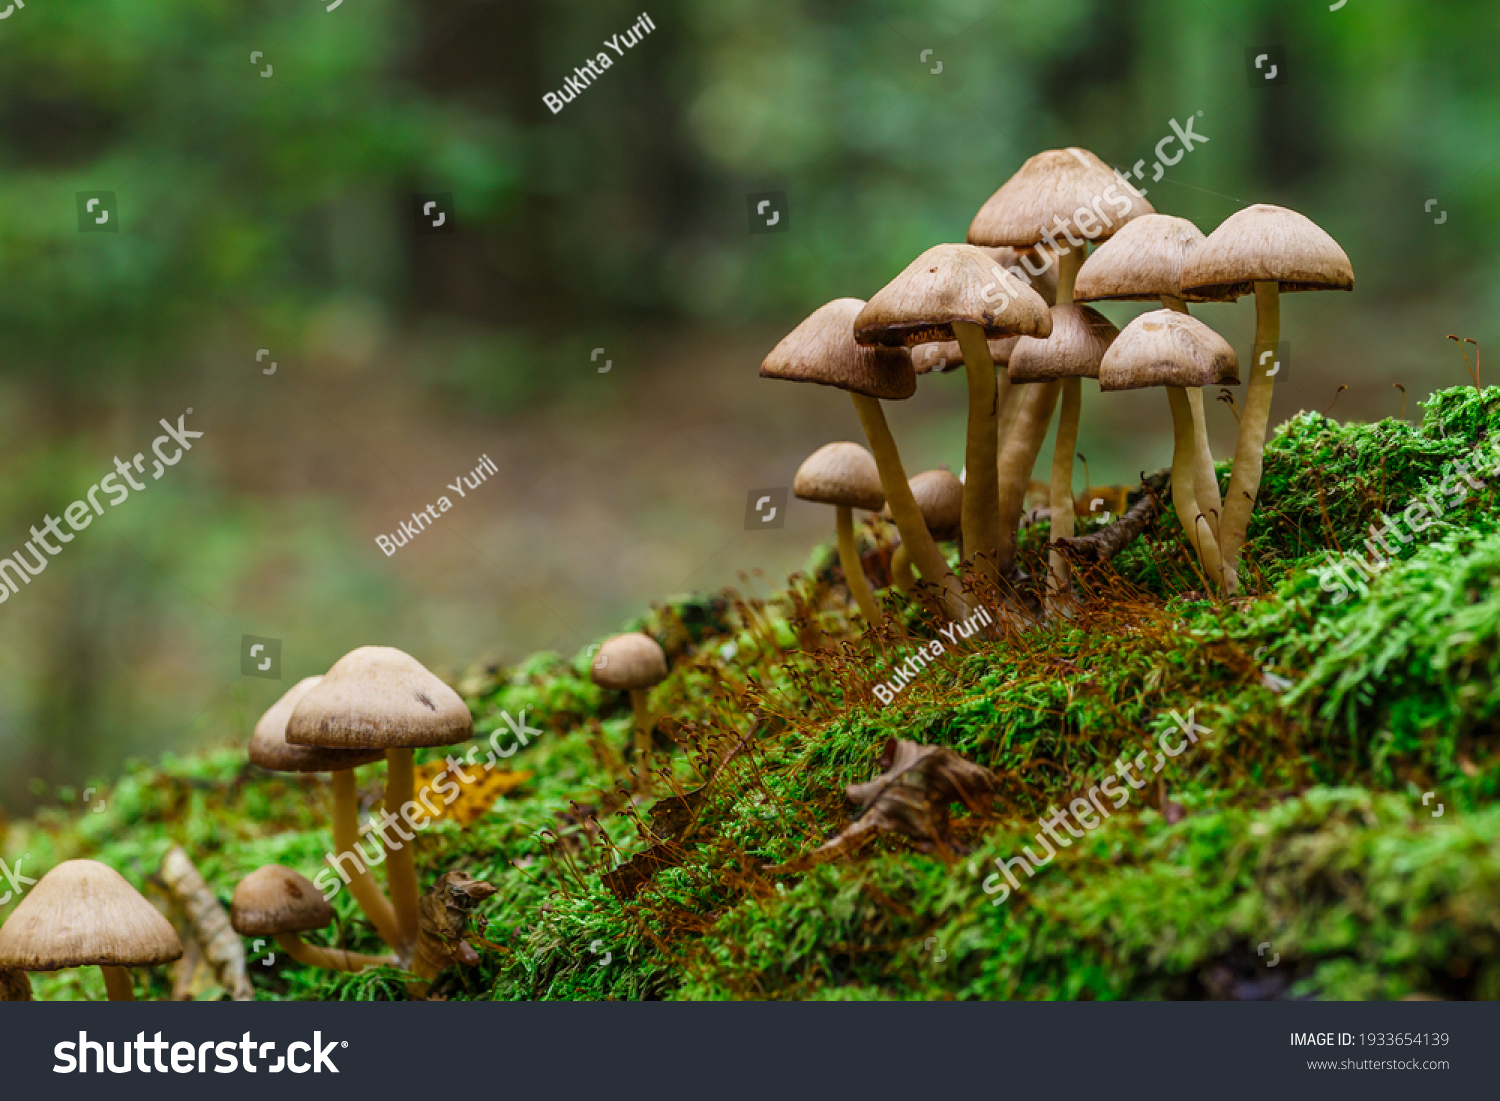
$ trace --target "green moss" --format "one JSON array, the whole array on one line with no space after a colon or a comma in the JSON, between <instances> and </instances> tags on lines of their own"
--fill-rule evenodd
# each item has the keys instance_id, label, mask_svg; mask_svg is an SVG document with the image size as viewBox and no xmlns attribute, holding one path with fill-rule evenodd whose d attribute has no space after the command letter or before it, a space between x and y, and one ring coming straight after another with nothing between
<instances>
[{"instance_id":1,"label":"green moss","mask_svg":"<svg viewBox=\"0 0 1500 1101\"><path fill-rule=\"evenodd\" d=\"M1095 594L1074 620L992 641L959 641L883 707L870 687L937 631L896 595L882 636L850 634L826 546L785 590L760 600L732 593L668 599L635 623L667 648L673 672L652 694L660 748L690 814L633 804L624 788L632 737L628 701L589 682L590 651L468 671L458 682L476 717L475 759L516 744L508 717L544 731L501 764L536 774L467 828L446 820L423 834L418 865L424 881L457 866L500 887L484 906L480 964L448 973L434 990L446 998L1023 998L1500 996L1500 814L1494 746L1500 709L1500 536L1494 487L1454 494L1456 463L1476 464L1485 482L1500 405L1465 388L1434 395L1420 424L1347 425L1302 413L1274 435L1248 550L1254 593L1233 603L1209 601L1175 525L1164 521L1083 586ZM232 749L132 766L95 813L48 812L10 826L0 850L33 874L71 856L96 856L143 887L169 843L184 844L222 899L242 875L271 860L314 874L330 844L324 780L258 774ZM871 777L890 736L948 746L997 773L996 820L955 824L966 853L947 864L893 836L798 876L766 871L835 835L850 819L844 786ZM1078 839L999 907L983 883L1037 833L1037 821L1133 758L1190 711L1207 732L1099 828ZM1323 569L1362 540L1370 524L1440 490L1450 503L1371 583L1336 600ZM404 999L402 975L388 968L342 977L277 961L251 967L263 998ZM374 952L379 946L350 899L340 894L329 942ZM663 863L634 896L616 897L603 877L651 847ZM39 997L99 998L98 978L87 970L36 979ZM141 975L152 996L167 996L166 970ZM1020 549L1035 560L1046 531L1028 528ZM373 789L382 768L370 766L360 782Z\"/></svg>"}]
</instances>

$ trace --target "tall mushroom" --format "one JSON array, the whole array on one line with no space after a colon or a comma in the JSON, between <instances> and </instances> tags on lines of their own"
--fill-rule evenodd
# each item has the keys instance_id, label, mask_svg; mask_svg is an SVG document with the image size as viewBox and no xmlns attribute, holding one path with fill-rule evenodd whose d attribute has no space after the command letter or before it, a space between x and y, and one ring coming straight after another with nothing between
<instances>
[{"instance_id":1,"label":"tall mushroom","mask_svg":"<svg viewBox=\"0 0 1500 1101\"><path fill-rule=\"evenodd\" d=\"M855 540L852 510L856 508L878 512L885 502L875 461L865 448L850 441L826 444L803 462L794 478L793 491L797 498L836 507L837 542L840 562L850 592L868 623L878 623L880 610L862 566Z\"/></svg>"},{"instance_id":2,"label":"tall mushroom","mask_svg":"<svg viewBox=\"0 0 1500 1101\"><path fill-rule=\"evenodd\" d=\"M854 340L854 321L866 303L856 298L840 298L823 305L806 319L773 349L760 366L761 377L833 386L849 393L862 423L893 518L913 560L925 577L942 590L945 610L951 619L962 620L969 613L960 587L924 524L911 493L894 438L891 434L879 400L906 400L915 392L916 380L909 355L903 347L863 347Z\"/></svg>"},{"instance_id":3,"label":"tall mushroom","mask_svg":"<svg viewBox=\"0 0 1500 1101\"><path fill-rule=\"evenodd\" d=\"M980 249L998 265L1036 291L1050 309L1056 302L1058 271L1054 258L1043 249L984 248ZM997 449L997 486L1000 478L999 467L1000 454L1017 418L1020 395L1016 393L1006 370L1010 357L1021 337L1011 336L990 341L991 356L997 367L997 382L999 413Z\"/></svg>"},{"instance_id":4,"label":"tall mushroom","mask_svg":"<svg viewBox=\"0 0 1500 1101\"><path fill-rule=\"evenodd\" d=\"M292 959L311 967L350 972L384 964L397 964L395 957L371 955L311 945L302 940L300 933L321 929L333 923L334 915L332 908L312 883L296 872L279 865L267 865L246 877L236 886L231 900L230 921L235 932L245 937L272 937Z\"/></svg>"},{"instance_id":5,"label":"tall mushroom","mask_svg":"<svg viewBox=\"0 0 1500 1101\"><path fill-rule=\"evenodd\" d=\"M1045 243L1058 260L1057 306L1073 303L1075 280L1089 241L1106 239L1135 217L1154 212L1150 204L1091 152L1077 148L1044 151L1032 157L984 204L969 227L968 242L979 246L1029 248ZM1014 561L1016 532L1026 489L1060 392L1072 390L1072 397L1064 401L1064 416L1075 415L1080 403L1081 385L1076 378L1028 387L1022 394L1014 424L999 457L1000 572L1009 573ZM1070 493L1055 495L1058 485L1071 483L1072 452L1055 449L1051 510L1053 530L1072 531L1073 501Z\"/></svg>"},{"instance_id":6,"label":"tall mushroom","mask_svg":"<svg viewBox=\"0 0 1500 1101\"><path fill-rule=\"evenodd\" d=\"M1080 269L1075 286L1075 300L1081 302L1112 300L1158 300L1163 307L1183 313L1188 312L1180 294L1182 271L1188 255L1207 240L1200 230L1187 219L1148 213L1128 223L1119 233L1095 250ZM1193 483L1191 495L1207 526L1207 533L1217 541L1223 506L1207 433L1202 390L1198 387L1182 388L1193 423ZM1174 482L1173 497L1176 502L1184 487ZM1189 535L1196 548L1198 539Z\"/></svg>"},{"instance_id":7,"label":"tall mushroom","mask_svg":"<svg viewBox=\"0 0 1500 1101\"><path fill-rule=\"evenodd\" d=\"M286 725L301 698L323 679L319 676L305 678L288 690L262 717L254 729L247 756L252 764L269 771L291 773L330 772L333 800L333 834L338 863L344 853L355 852L359 836L359 815L354 768L383 759L382 749L344 750L291 744L286 741ZM351 894L379 935L392 948L399 949L402 943L399 925L391 903L362 860L357 860L349 884Z\"/></svg>"},{"instance_id":8,"label":"tall mushroom","mask_svg":"<svg viewBox=\"0 0 1500 1101\"><path fill-rule=\"evenodd\" d=\"M1332 289L1353 291L1354 272L1346 254L1333 238L1305 216L1278 206L1255 204L1228 217L1187 259L1182 272L1181 296L1190 301L1231 300L1253 291L1256 301L1257 325L1250 375L1219 537L1226 592L1238 592L1238 561L1261 481L1264 446L1269 423L1280 329L1279 298L1280 293Z\"/></svg>"},{"instance_id":9,"label":"tall mushroom","mask_svg":"<svg viewBox=\"0 0 1500 1101\"><path fill-rule=\"evenodd\" d=\"M1050 488L1051 542L1072 536L1075 528L1072 455L1076 452L1082 377L1097 378L1102 357L1119 332L1108 319L1087 306L1070 303L1052 307L1052 334L1046 340L1023 336L1012 353L1008 370L1012 383L1048 384L1060 379L1064 384ZM1048 554L1053 594L1062 594L1070 586L1066 559L1054 549ZM1066 496L1067 508L1060 514L1056 503Z\"/></svg>"},{"instance_id":10,"label":"tall mushroom","mask_svg":"<svg viewBox=\"0 0 1500 1101\"><path fill-rule=\"evenodd\" d=\"M51 869L30 891L0 930L0 968L36 972L83 966L99 966L110 1001L134 1001L134 993L128 968L161 964L181 958L183 947L171 924L114 869L93 860L69 860Z\"/></svg>"},{"instance_id":11,"label":"tall mushroom","mask_svg":"<svg viewBox=\"0 0 1500 1101\"><path fill-rule=\"evenodd\" d=\"M1145 313L1128 324L1105 355L1098 374L1101 390L1122 390L1159 386L1166 387L1173 420L1172 501L1183 530L1210 580L1223 584L1219 547L1205 523L1196 492L1195 452L1196 448L1195 423L1185 391L1209 385L1238 384L1238 362L1232 347L1210 327L1182 312L1166 309Z\"/></svg>"},{"instance_id":12,"label":"tall mushroom","mask_svg":"<svg viewBox=\"0 0 1500 1101\"><path fill-rule=\"evenodd\" d=\"M921 473L912 478L909 483L927 528L936 541L960 540L964 485L951 471L940 469ZM910 557L903 542L893 551L891 567L893 579L900 590L909 595L915 590ZM888 508L883 514L889 516Z\"/></svg>"},{"instance_id":13,"label":"tall mushroom","mask_svg":"<svg viewBox=\"0 0 1500 1101\"><path fill-rule=\"evenodd\" d=\"M1048 336L1052 322L1042 297L993 261L983 250L964 244L942 244L927 250L868 301L855 320L855 337L862 345L907 346L953 338L962 349L968 384L968 421L966 434L963 527L965 556L983 571L994 577L999 544L997 453L999 413L995 367L986 338L1007 335Z\"/></svg>"},{"instance_id":14,"label":"tall mushroom","mask_svg":"<svg viewBox=\"0 0 1500 1101\"><path fill-rule=\"evenodd\" d=\"M595 684L606 689L628 691L634 716L636 769L643 782L648 774L647 765L652 745L654 722L647 696L648 690L667 678L668 670L664 650L654 639L644 633L634 632L612 636L602 644L591 667L591 676Z\"/></svg>"},{"instance_id":15,"label":"tall mushroom","mask_svg":"<svg viewBox=\"0 0 1500 1101\"><path fill-rule=\"evenodd\" d=\"M379 830L386 850L387 880L401 938L400 955L408 956L417 939L419 890L413 851L415 834L401 829L400 817L415 829L412 810L428 811L414 801L413 747L449 746L473 737L473 720L468 708L455 691L406 653L390 647L366 646L350 652L333 665L320 683L305 693L296 705L285 729L289 744L351 750L382 749L387 757L387 777L384 800L385 825ZM391 841L385 829L394 829L401 840Z\"/></svg>"}]
</instances>

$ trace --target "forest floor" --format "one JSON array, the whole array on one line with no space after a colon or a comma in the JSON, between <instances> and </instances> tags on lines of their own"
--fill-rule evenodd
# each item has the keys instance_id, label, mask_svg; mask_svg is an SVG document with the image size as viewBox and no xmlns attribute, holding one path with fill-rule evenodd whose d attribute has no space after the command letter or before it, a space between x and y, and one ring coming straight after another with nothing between
<instances>
[{"instance_id":1,"label":"forest floor","mask_svg":"<svg viewBox=\"0 0 1500 1101\"><path fill-rule=\"evenodd\" d=\"M1174 523L1162 517L1111 563L1080 578L1077 616L1051 625L951 640L887 705L872 690L922 646L935 653L940 624L891 589L880 594L893 612L878 631L850 624L847 595L828 547L783 587L667 599L625 628L649 631L667 650L671 675L649 695L659 722L650 793L633 793L629 699L589 682L590 654L538 654L514 667L474 667L452 678L476 716L476 741L445 752L479 761L476 778L418 842L422 882L458 868L499 888L474 911L478 963L449 970L431 990L444 999L1325 998L1500 998L1500 590L1500 402L1467 386L1433 394L1421 423L1343 424L1306 412L1281 427L1267 448L1263 487L1246 550L1248 597L1211 598ZM227 748L135 765L83 813L52 810L0 827L0 854L32 876L72 856L99 858L145 889L169 845L183 845L223 901L243 875L273 861L315 876L331 844L327 778L265 774ZM993 801L928 809L937 831L925 841L877 830L820 863L802 858L844 830L859 811L844 789L877 778L891 738L948 749L994 773ZM260 998L405 998L402 972L384 967L353 975L313 971L247 943L252 981ZM1339 586L1325 567L1359 547L1381 516L1404 519L1388 566L1369 585ZM37 999L103 997L93 968L32 976ZM328 942L374 952L379 942L345 891ZM1008 888L998 866L1026 848L1045 861ZM488 750L512 747L521 718L542 734L486 771ZM1049 860L1038 836L1060 809L1073 816ZM172 973L140 971L145 996L170 997ZM383 765L359 770L364 803L378 804ZM881 577L885 534L865 526L871 574ZM1046 525L1028 529L1022 546L1035 574ZM444 750L419 752L428 779L443 768Z\"/></svg>"}]
</instances>

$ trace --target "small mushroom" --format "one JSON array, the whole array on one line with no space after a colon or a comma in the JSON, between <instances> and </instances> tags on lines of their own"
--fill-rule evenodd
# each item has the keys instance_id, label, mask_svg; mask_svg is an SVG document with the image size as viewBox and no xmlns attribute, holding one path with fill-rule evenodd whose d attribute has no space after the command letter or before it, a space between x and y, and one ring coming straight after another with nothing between
<instances>
[{"instance_id":1,"label":"small mushroom","mask_svg":"<svg viewBox=\"0 0 1500 1101\"><path fill-rule=\"evenodd\" d=\"M905 400L914 394L917 380L905 347L862 347L854 339L854 321L866 303L853 297L830 301L807 318L771 351L760 366L760 377L833 386L848 391L862 423L893 518L913 560L926 576L943 590L945 609L949 617L960 621L969 613L960 586L924 525L911 493L895 441L891 433L879 399Z\"/></svg>"},{"instance_id":2,"label":"small mushroom","mask_svg":"<svg viewBox=\"0 0 1500 1101\"><path fill-rule=\"evenodd\" d=\"M647 774L647 761L651 750L654 725L647 698L647 691L665 679L668 673L665 654L661 646L648 635L637 632L612 636L601 645L591 668L591 675L595 684L603 688L629 691L635 723L635 751L638 774L644 779Z\"/></svg>"},{"instance_id":3,"label":"small mushroom","mask_svg":"<svg viewBox=\"0 0 1500 1101\"><path fill-rule=\"evenodd\" d=\"M69 860L51 869L30 891L0 930L0 968L36 972L91 965L100 967L110 1001L135 1000L129 967L157 965L181 958L183 947L171 924L114 869L93 860Z\"/></svg>"},{"instance_id":4,"label":"small mushroom","mask_svg":"<svg viewBox=\"0 0 1500 1101\"><path fill-rule=\"evenodd\" d=\"M1208 326L1184 313L1163 309L1144 314L1129 323L1105 355L1099 371L1100 390L1119 390L1161 386L1166 387L1173 421L1172 499L1177 516L1209 579L1223 584L1219 546L1201 516L1201 507L1195 496L1195 425L1184 390L1211 385L1238 384L1238 362L1232 347Z\"/></svg>"},{"instance_id":5,"label":"small mushroom","mask_svg":"<svg viewBox=\"0 0 1500 1101\"><path fill-rule=\"evenodd\" d=\"M1053 333L1045 340L1025 336L1013 352L1008 370L1013 383L1047 383L1062 380L1061 403L1050 478L1050 542L1075 535L1073 469L1081 407L1081 378L1098 378L1100 361L1119 331L1109 320L1088 306L1071 303L1052 307ZM1066 559L1055 549L1048 554L1054 593L1065 592L1070 584Z\"/></svg>"},{"instance_id":6,"label":"small mushroom","mask_svg":"<svg viewBox=\"0 0 1500 1101\"><path fill-rule=\"evenodd\" d=\"M1082 302L1110 300L1157 300L1165 308L1187 313L1180 291L1183 267L1189 255L1206 241L1204 234L1188 220L1154 213L1136 218L1090 256L1080 270L1075 287L1075 300ZM1193 495L1216 543L1223 509L1214 462L1209 444L1201 387L1183 387L1193 420L1194 444L1193 466L1194 474ZM1182 487L1174 482L1174 501Z\"/></svg>"},{"instance_id":7,"label":"small mushroom","mask_svg":"<svg viewBox=\"0 0 1500 1101\"><path fill-rule=\"evenodd\" d=\"M1353 291L1354 274L1347 255L1332 237L1305 216L1278 206L1255 204L1230 216L1188 257L1182 272L1181 297L1191 301L1229 301L1254 291L1257 315L1254 354L1219 535L1226 593L1238 592L1238 561L1261 481L1265 437L1269 424L1280 328L1279 297L1281 293L1332 289Z\"/></svg>"},{"instance_id":8,"label":"small mushroom","mask_svg":"<svg viewBox=\"0 0 1500 1101\"><path fill-rule=\"evenodd\" d=\"M230 910L230 923L235 932L244 937L272 937L290 957L308 966L352 973L373 966L398 963L394 957L370 955L306 944L299 934L325 928L334 922L333 909L313 884L295 871L279 865L267 865L241 880L234 890Z\"/></svg>"},{"instance_id":9,"label":"small mushroom","mask_svg":"<svg viewBox=\"0 0 1500 1101\"><path fill-rule=\"evenodd\" d=\"M918 474L910 480L910 486L925 523L933 538L940 541L962 540L962 521L963 483L948 470L939 469ZM910 558L903 543L895 548L892 557L892 576L898 588L909 595L913 592L915 585ZM888 508L883 515L889 516Z\"/></svg>"},{"instance_id":10,"label":"small mushroom","mask_svg":"<svg viewBox=\"0 0 1500 1101\"><path fill-rule=\"evenodd\" d=\"M365 646L350 652L333 665L320 683L308 690L296 705L285 729L289 744L351 750L383 749L388 760L384 804L386 814L417 828L411 816L414 809L429 818L428 812L414 800L413 747L449 746L473 736L473 716L456 692L408 654L391 647ZM380 830L386 853L387 881L401 937L400 953L405 957L413 949L418 935L419 887L413 854L414 834L408 834L397 820L388 825L402 840L393 841Z\"/></svg>"},{"instance_id":11,"label":"small mushroom","mask_svg":"<svg viewBox=\"0 0 1500 1101\"><path fill-rule=\"evenodd\" d=\"M1075 282L1088 242L1107 239L1136 217L1154 212L1150 204L1092 152L1077 148L1044 151L1032 157L979 209L968 230L968 241L976 246L1030 248L1044 245L1057 259L1056 306L1073 304ZM1015 536L1028 483L1064 382L1053 381L1023 390L1012 429L1007 436L999 458L1000 573L1007 574L1014 564ZM1059 501L1054 480L1053 514L1071 513L1071 491ZM1064 402L1063 418L1080 403Z\"/></svg>"},{"instance_id":12,"label":"small mushroom","mask_svg":"<svg viewBox=\"0 0 1500 1101\"><path fill-rule=\"evenodd\" d=\"M997 464L999 408L995 368L986 339L1007 335L1048 335L1051 331L1051 319L1041 296L995 263L983 250L964 244L942 244L927 250L868 302L855 320L855 338L864 345L909 346L937 340L955 339L961 347L968 381L968 419L964 466L970 473L964 488L964 541L967 558L994 576L999 544Z\"/></svg>"},{"instance_id":13,"label":"small mushroom","mask_svg":"<svg viewBox=\"0 0 1500 1101\"><path fill-rule=\"evenodd\" d=\"M837 541L840 562L850 592L867 621L875 624L880 618L880 610L863 569L855 541L852 510L856 508L878 512L884 504L884 495L874 459L865 448L849 441L825 445L803 462L794 479L793 492L799 499L835 506Z\"/></svg>"},{"instance_id":14,"label":"small mushroom","mask_svg":"<svg viewBox=\"0 0 1500 1101\"><path fill-rule=\"evenodd\" d=\"M322 676L306 677L291 688L262 716L255 728L247 754L252 764L272 772L329 772L333 795L333 831L336 854L354 852L359 838L359 813L354 768L383 759L385 754L379 747L362 750L333 749L315 746L292 745L286 741L286 724L303 696L323 680ZM349 885L352 896L385 942L394 949L401 946L400 926L390 901L362 860L356 862Z\"/></svg>"}]
</instances>

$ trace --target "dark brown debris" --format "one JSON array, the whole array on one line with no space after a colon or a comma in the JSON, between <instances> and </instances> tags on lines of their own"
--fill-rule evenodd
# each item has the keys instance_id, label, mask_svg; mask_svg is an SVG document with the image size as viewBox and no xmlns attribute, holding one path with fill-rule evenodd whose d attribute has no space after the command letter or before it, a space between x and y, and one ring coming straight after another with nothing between
<instances>
[{"instance_id":1,"label":"dark brown debris","mask_svg":"<svg viewBox=\"0 0 1500 1101\"><path fill-rule=\"evenodd\" d=\"M450 871L443 874L419 903L419 935L409 970L423 981L408 983L407 991L413 998L425 998L432 979L454 964L474 965L479 959L478 953L466 939L470 913L474 906L495 894L498 889L489 882L475 879L463 871Z\"/></svg>"},{"instance_id":2,"label":"dark brown debris","mask_svg":"<svg viewBox=\"0 0 1500 1101\"><path fill-rule=\"evenodd\" d=\"M950 828L950 805L957 801L974 815L986 816L994 791L994 774L949 749L896 739L887 739L880 760L881 774L870 781L847 786L846 795L864 809L860 817L833 839L809 853L767 870L778 872L797 872L854 851L880 832L898 833L914 840L919 851L952 852L955 846Z\"/></svg>"}]
</instances>

